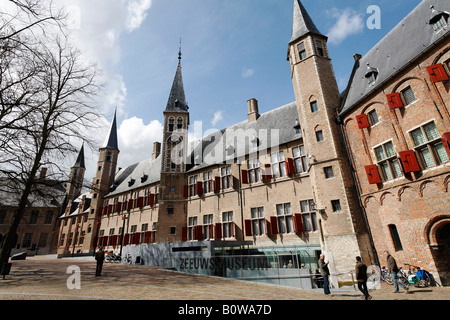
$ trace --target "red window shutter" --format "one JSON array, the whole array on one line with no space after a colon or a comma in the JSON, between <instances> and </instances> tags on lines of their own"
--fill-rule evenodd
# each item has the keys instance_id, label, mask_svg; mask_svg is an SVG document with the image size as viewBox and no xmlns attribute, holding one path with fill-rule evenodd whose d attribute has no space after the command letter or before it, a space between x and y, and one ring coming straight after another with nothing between
<instances>
[{"instance_id":1,"label":"red window shutter","mask_svg":"<svg viewBox=\"0 0 450 320\"><path fill-rule=\"evenodd\" d=\"M379 174L378 169L376 165L370 165L365 167L365 170L370 184L374 184L381 183L381 178Z\"/></svg>"},{"instance_id":2,"label":"red window shutter","mask_svg":"<svg viewBox=\"0 0 450 320\"><path fill-rule=\"evenodd\" d=\"M216 223L215 226L215 239L218 240L222 239L222 224L220 223Z\"/></svg>"},{"instance_id":3,"label":"red window shutter","mask_svg":"<svg viewBox=\"0 0 450 320\"><path fill-rule=\"evenodd\" d=\"M198 181L196 184L196 192L198 196L202 196L204 192L203 191L203 183L202 181Z\"/></svg>"},{"instance_id":4,"label":"red window shutter","mask_svg":"<svg viewBox=\"0 0 450 320\"><path fill-rule=\"evenodd\" d=\"M140 244L140 241L141 233L134 233L133 236L133 244Z\"/></svg>"},{"instance_id":5,"label":"red window shutter","mask_svg":"<svg viewBox=\"0 0 450 320\"><path fill-rule=\"evenodd\" d=\"M203 227L200 225L196 226L195 227L195 240L202 241L204 239L203 234Z\"/></svg>"},{"instance_id":6,"label":"red window shutter","mask_svg":"<svg viewBox=\"0 0 450 320\"><path fill-rule=\"evenodd\" d=\"M214 180L214 190L215 192L219 192L221 189L221 178L219 177L215 177Z\"/></svg>"},{"instance_id":7,"label":"red window shutter","mask_svg":"<svg viewBox=\"0 0 450 320\"><path fill-rule=\"evenodd\" d=\"M295 168L294 159L290 158L289 157L285 163L286 165L286 171L288 175L293 175L297 172L295 172Z\"/></svg>"},{"instance_id":8,"label":"red window shutter","mask_svg":"<svg viewBox=\"0 0 450 320\"><path fill-rule=\"evenodd\" d=\"M450 132L446 132L448 133L444 133L441 140L442 140L444 147L449 157L450 157Z\"/></svg>"},{"instance_id":9,"label":"red window shutter","mask_svg":"<svg viewBox=\"0 0 450 320\"><path fill-rule=\"evenodd\" d=\"M271 165L269 164L265 164L264 167L265 167L264 174L264 178L267 179L272 179L272 172Z\"/></svg>"},{"instance_id":10,"label":"red window shutter","mask_svg":"<svg viewBox=\"0 0 450 320\"><path fill-rule=\"evenodd\" d=\"M401 99L400 94L397 92L390 94L387 95L387 98L390 109L402 108L403 107L403 103Z\"/></svg>"},{"instance_id":11,"label":"red window shutter","mask_svg":"<svg viewBox=\"0 0 450 320\"><path fill-rule=\"evenodd\" d=\"M367 115L366 114L362 114L357 116L356 117L359 129L367 128L371 127L370 126Z\"/></svg>"},{"instance_id":12,"label":"red window shutter","mask_svg":"<svg viewBox=\"0 0 450 320\"><path fill-rule=\"evenodd\" d=\"M133 208L133 199L129 199L128 202L127 210L128 208L128 210L132 210Z\"/></svg>"},{"instance_id":13,"label":"red window shutter","mask_svg":"<svg viewBox=\"0 0 450 320\"><path fill-rule=\"evenodd\" d=\"M410 150L406 151L398 152L401 159L405 173L421 171L421 170L416 157L414 151Z\"/></svg>"},{"instance_id":14,"label":"red window shutter","mask_svg":"<svg viewBox=\"0 0 450 320\"><path fill-rule=\"evenodd\" d=\"M433 83L445 81L450 79L446 72L442 64L435 64L437 65L432 65L427 67L427 70Z\"/></svg>"},{"instance_id":15,"label":"red window shutter","mask_svg":"<svg viewBox=\"0 0 450 320\"><path fill-rule=\"evenodd\" d=\"M97 212L97 216L101 216L103 213L103 207L99 207L98 211Z\"/></svg>"},{"instance_id":16,"label":"red window shutter","mask_svg":"<svg viewBox=\"0 0 450 320\"><path fill-rule=\"evenodd\" d=\"M108 210L108 206L104 206L106 207L103 207L103 215L107 215Z\"/></svg>"},{"instance_id":17,"label":"red window shutter","mask_svg":"<svg viewBox=\"0 0 450 320\"><path fill-rule=\"evenodd\" d=\"M241 170L241 180L242 184L249 184L248 173L248 171L246 170Z\"/></svg>"},{"instance_id":18,"label":"red window shutter","mask_svg":"<svg viewBox=\"0 0 450 320\"><path fill-rule=\"evenodd\" d=\"M148 205L153 206L155 203L155 194L148 194L148 201L147 199Z\"/></svg>"},{"instance_id":19,"label":"red window shutter","mask_svg":"<svg viewBox=\"0 0 450 320\"><path fill-rule=\"evenodd\" d=\"M151 238L152 232L150 231L146 231L144 234L144 243L151 243Z\"/></svg>"},{"instance_id":20,"label":"red window shutter","mask_svg":"<svg viewBox=\"0 0 450 320\"><path fill-rule=\"evenodd\" d=\"M271 218L270 216L270 226L271 234L274 235L278 234L278 221L276 216L272 216Z\"/></svg>"},{"instance_id":21,"label":"red window shutter","mask_svg":"<svg viewBox=\"0 0 450 320\"><path fill-rule=\"evenodd\" d=\"M186 242L187 240L187 227L182 227L181 230L181 241Z\"/></svg>"},{"instance_id":22,"label":"red window shutter","mask_svg":"<svg viewBox=\"0 0 450 320\"><path fill-rule=\"evenodd\" d=\"M117 202L115 208L115 212L121 212L122 204L121 202Z\"/></svg>"},{"instance_id":23,"label":"red window shutter","mask_svg":"<svg viewBox=\"0 0 450 320\"><path fill-rule=\"evenodd\" d=\"M252 221L250 220L245 220L245 234L246 236L250 236L254 235L252 233Z\"/></svg>"},{"instance_id":24,"label":"red window shutter","mask_svg":"<svg viewBox=\"0 0 450 320\"><path fill-rule=\"evenodd\" d=\"M183 196L186 200L189 196L189 187L188 185L184 185L183 188Z\"/></svg>"},{"instance_id":25,"label":"red window shutter","mask_svg":"<svg viewBox=\"0 0 450 320\"><path fill-rule=\"evenodd\" d=\"M125 234L124 242L124 246L128 245L130 240L130 234Z\"/></svg>"},{"instance_id":26,"label":"red window shutter","mask_svg":"<svg viewBox=\"0 0 450 320\"><path fill-rule=\"evenodd\" d=\"M144 205L144 197L139 197L137 203L139 208L142 209Z\"/></svg>"},{"instance_id":27,"label":"red window shutter","mask_svg":"<svg viewBox=\"0 0 450 320\"><path fill-rule=\"evenodd\" d=\"M294 214L295 230L297 233L301 233L304 232L303 219L303 218L302 214Z\"/></svg>"}]
</instances>

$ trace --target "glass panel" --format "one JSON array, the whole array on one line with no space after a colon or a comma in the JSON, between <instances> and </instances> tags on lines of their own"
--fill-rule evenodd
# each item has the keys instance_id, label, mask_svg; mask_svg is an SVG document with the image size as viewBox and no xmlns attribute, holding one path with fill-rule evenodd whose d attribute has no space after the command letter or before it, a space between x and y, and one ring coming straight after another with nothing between
<instances>
[{"instance_id":1,"label":"glass panel","mask_svg":"<svg viewBox=\"0 0 450 320\"><path fill-rule=\"evenodd\" d=\"M449 161L449 158L444 146L442 142L440 142L438 143L433 145L433 146L435 149L435 150L440 162L443 163Z\"/></svg>"},{"instance_id":2,"label":"glass panel","mask_svg":"<svg viewBox=\"0 0 450 320\"><path fill-rule=\"evenodd\" d=\"M392 164L394 168L396 178L397 177L403 176L402 175L402 173L400 165L398 159L394 159L393 161L392 159Z\"/></svg>"},{"instance_id":3,"label":"glass panel","mask_svg":"<svg viewBox=\"0 0 450 320\"><path fill-rule=\"evenodd\" d=\"M383 147L381 146L376 148L375 149L375 153L378 161L381 161L385 159L386 158Z\"/></svg>"},{"instance_id":4,"label":"glass panel","mask_svg":"<svg viewBox=\"0 0 450 320\"><path fill-rule=\"evenodd\" d=\"M431 122L423 127L427 137L429 141L431 141L440 138L439 133L434 122Z\"/></svg>"},{"instance_id":5,"label":"glass panel","mask_svg":"<svg viewBox=\"0 0 450 320\"><path fill-rule=\"evenodd\" d=\"M411 87L409 87L403 91L405 99L407 103L408 105L416 100L416 98L413 91Z\"/></svg>"},{"instance_id":6,"label":"glass panel","mask_svg":"<svg viewBox=\"0 0 450 320\"><path fill-rule=\"evenodd\" d=\"M421 154L424 161L426 168L435 166L435 163L431 153L428 148L424 148L419 151Z\"/></svg>"},{"instance_id":7,"label":"glass panel","mask_svg":"<svg viewBox=\"0 0 450 320\"><path fill-rule=\"evenodd\" d=\"M257 217L257 210L256 208L252 208L251 211L251 215L252 219L258 218Z\"/></svg>"},{"instance_id":8,"label":"glass panel","mask_svg":"<svg viewBox=\"0 0 450 320\"><path fill-rule=\"evenodd\" d=\"M287 225L287 232L289 233L294 232L293 221L293 217L292 215L288 215L287 217L286 215Z\"/></svg>"},{"instance_id":9,"label":"glass panel","mask_svg":"<svg viewBox=\"0 0 450 320\"><path fill-rule=\"evenodd\" d=\"M275 206L277 207L277 215L280 216L284 215L283 207L284 206L280 204L280 205Z\"/></svg>"},{"instance_id":10,"label":"glass panel","mask_svg":"<svg viewBox=\"0 0 450 320\"><path fill-rule=\"evenodd\" d=\"M301 211L304 212L309 212L309 208L308 201L302 201L300 202L301 206Z\"/></svg>"},{"instance_id":11,"label":"glass panel","mask_svg":"<svg viewBox=\"0 0 450 320\"><path fill-rule=\"evenodd\" d=\"M387 156L387 157L391 157L396 155L395 152L394 147L392 143L393 142L389 142L385 144L385 148Z\"/></svg>"},{"instance_id":12,"label":"glass panel","mask_svg":"<svg viewBox=\"0 0 450 320\"><path fill-rule=\"evenodd\" d=\"M303 217L303 222L305 231L312 231L312 229L311 218L309 214L304 214Z\"/></svg>"},{"instance_id":13,"label":"glass panel","mask_svg":"<svg viewBox=\"0 0 450 320\"><path fill-rule=\"evenodd\" d=\"M411 135L413 139L416 146L418 146L424 144L426 141L424 136L420 128L411 132Z\"/></svg>"},{"instance_id":14,"label":"glass panel","mask_svg":"<svg viewBox=\"0 0 450 320\"><path fill-rule=\"evenodd\" d=\"M300 157L300 151L298 147L296 147L292 149L294 158Z\"/></svg>"},{"instance_id":15,"label":"glass panel","mask_svg":"<svg viewBox=\"0 0 450 320\"><path fill-rule=\"evenodd\" d=\"M391 171L387 162L385 162L381 164L382 169L386 178L386 180L392 180L393 178Z\"/></svg>"}]
</instances>

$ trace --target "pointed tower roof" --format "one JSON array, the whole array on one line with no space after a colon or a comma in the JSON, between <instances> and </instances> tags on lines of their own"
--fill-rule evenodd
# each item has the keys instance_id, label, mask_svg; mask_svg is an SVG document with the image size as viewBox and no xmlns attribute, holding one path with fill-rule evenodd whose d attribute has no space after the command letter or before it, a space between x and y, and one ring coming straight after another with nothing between
<instances>
[{"instance_id":1,"label":"pointed tower roof","mask_svg":"<svg viewBox=\"0 0 450 320\"><path fill-rule=\"evenodd\" d=\"M183 82L182 76L181 59L181 46L180 48L179 55L178 59L179 59L178 65L172 86L165 112L188 112L189 108L186 101Z\"/></svg>"},{"instance_id":2,"label":"pointed tower roof","mask_svg":"<svg viewBox=\"0 0 450 320\"><path fill-rule=\"evenodd\" d=\"M323 36L317 28L303 5L300 0L294 0L293 20L292 35L290 42L297 40L302 37L309 33L312 33Z\"/></svg>"},{"instance_id":3,"label":"pointed tower roof","mask_svg":"<svg viewBox=\"0 0 450 320\"><path fill-rule=\"evenodd\" d=\"M84 148L84 143L83 143L78 155L78 156L73 166L71 167L75 167L82 168L86 169L85 165Z\"/></svg>"},{"instance_id":4,"label":"pointed tower roof","mask_svg":"<svg viewBox=\"0 0 450 320\"><path fill-rule=\"evenodd\" d=\"M115 111L113 120L108 134L101 148L111 148L119 151L118 146L117 125L116 122L116 111Z\"/></svg>"}]
</instances>

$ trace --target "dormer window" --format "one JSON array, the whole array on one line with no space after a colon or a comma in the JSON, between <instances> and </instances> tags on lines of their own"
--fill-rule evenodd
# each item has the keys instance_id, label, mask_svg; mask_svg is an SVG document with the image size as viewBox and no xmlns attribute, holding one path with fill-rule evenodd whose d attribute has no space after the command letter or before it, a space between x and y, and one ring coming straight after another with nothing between
<instances>
[{"instance_id":1,"label":"dormer window","mask_svg":"<svg viewBox=\"0 0 450 320\"><path fill-rule=\"evenodd\" d=\"M435 15L430 19L429 24L433 26L435 32L438 32L448 26L448 19L450 14L447 12L443 12L435 10L432 6L432 11Z\"/></svg>"},{"instance_id":2,"label":"dormer window","mask_svg":"<svg viewBox=\"0 0 450 320\"><path fill-rule=\"evenodd\" d=\"M128 187L130 187L135 183L135 179L131 178L128 183Z\"/></svg>"},{"instance_id":3,"label":"dormer window","mask_svg":"<svg viewBox=\"0 0 450 320\"><path fill-rule=\"evenodd\" d=\"M378 70L379 69L375 68L369 66L371 65L367 64L367 71L365 75L365 78L368 79L368 84L370 85L374 84L377 78L378 74Z\"/></svg>"},{"instance_id":4,"label":"dormer window","mask_svg":"<svg viewBox=\"0 0 450 320\"><path fill-rule=\"evenodd\" d=\"M324 51L322 41L316 40L316 45L317 55L323 57L324 55Z\"/></svg>"},{"instance_id":5,"label":"dormer window","mask_svg":"<svg viewBox=\"0 0 450 320\"><path fill-rule=\"evenodd\" d=\"M141 183L145 182L146 180L147 182L148 176L147 174L143 174L143 176L141 178Z\"/></svg>"}]
</instances>

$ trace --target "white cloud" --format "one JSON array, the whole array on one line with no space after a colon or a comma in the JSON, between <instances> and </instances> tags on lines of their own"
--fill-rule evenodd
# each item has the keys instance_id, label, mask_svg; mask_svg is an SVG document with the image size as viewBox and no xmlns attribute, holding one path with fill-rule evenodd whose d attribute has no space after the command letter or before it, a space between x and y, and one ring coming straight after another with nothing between
<instances>
[{"instance_id":1,"label":"white cloud","mask_svg":"<svg viewBox=\"0 0 450 320\"><path fill-rule=\"evenodd\" d=\"M332 44L338 44L340 43L349 36L363 31L364 26L363 15L349 8L342 10L336 9L326 12L337 20L336 24L332 26L328 34L329 41L328 42Z\"/></svg>"},{"instance_id":2,"label":"white cloud","mask_svg":"<svg viewBox=\"0 0 450 320\"><path fill-rule=\"evenodd\" d=\"M163 126L160 122L156 120L152 121L148 124L144 124L143 120L137 117L133 117L123 121L118 129L118 134L119 140L118 142L120 151L119 162L121 166L128 166L151 157L153 150L153 142L162 142Z\"/></svg>"},{"instance_id":3,"label":"white cloud","mask_svg":"<svg viewBox=\"0 0 450 320\"><path fill-rule=\"evenodd\" d=\"M255 72L255 70L251 68L243 67L241 74L242 77L244 78L248 78L253 76Z\"/></svg>"},{"instance_id":4,"label":"white cloud","mask_svg":"<svg viewBox=\"0 0 450 320\"><path fill-rule=\"evenodd\" d=\"M127 28L129 32L130 32L140 27L140 26L145 19L147 14L147 12L150 8L152 4L152 0L130 0L128 4L128 11Z\"/></svg>"},{"instance_id":5,"label":"white cloud","mask_svg":"<svg viewBox=\"0 0 450 320\"><path fill-rule=\"evenodd\" d=\"M223 120L223 116L222 111L218 111L214 113L214 116L212 120L211 121L212 126L216 126L216 125L218 122Z\"/></svg>"}]
</instances>

